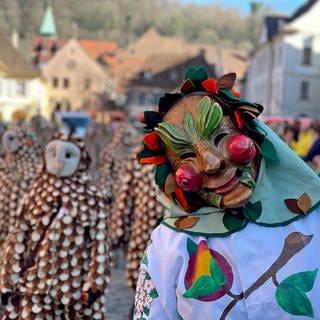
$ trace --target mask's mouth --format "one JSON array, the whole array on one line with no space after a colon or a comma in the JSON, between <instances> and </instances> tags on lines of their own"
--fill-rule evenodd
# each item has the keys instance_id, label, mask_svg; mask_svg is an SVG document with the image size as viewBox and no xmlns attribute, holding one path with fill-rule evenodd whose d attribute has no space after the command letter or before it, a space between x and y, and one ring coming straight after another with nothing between
<instances>
[{"instance_id":1,"label":"mask's mouth","mask_svg":"<svg viewBox=\"0 0 320 320\"><path fill-rule=\"evenodd\" d=\"M211 188L211 192L214 192L215 194L222 195L226 194L230 192L236 188L240 183L241 175L241 171L239 170L237 170L236 174L232 177L224 184L216 188L212 189Z\"/></svg>"}]
</instances>

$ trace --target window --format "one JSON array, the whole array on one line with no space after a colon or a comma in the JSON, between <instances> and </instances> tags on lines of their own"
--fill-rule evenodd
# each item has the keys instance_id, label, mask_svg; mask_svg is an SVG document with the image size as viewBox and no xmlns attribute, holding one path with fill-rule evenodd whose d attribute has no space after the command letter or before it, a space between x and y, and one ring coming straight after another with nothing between
<instances>
[{"instance_id":1,"label":"window","mask_svg":"<svg viewBox=\"0 0 320 320\"><path fill-rule=\"evenodd\" d=\"M305 65L311 65L311 61L312 51L311 47L304 47L303 52L303 59L302 64Z\"/></svg>"},{"instance_id":2,"label":"window","mask_svg":"<svg viewBox=\"0 0 320 320\"><path fill-rule=\"evenodd\" d=\"M63 81L63 88L67 89L68 87L69 89L70 83L70 82L68 78L64 78Z\"/></svg>"},{"instance_id":3,"label":"window","mask_svg":"<svg viewBox=\"0 0 320 320\"><path fill-rule=\"evenodd\" d=\"M84 80L84 89L88 90L89 88L90 90L91 84L91 79L87 78Z\"/></svg>"},{"instance_id":4,"label":"window","mask_svg":"<svg viewBox=\"0 0 320 320\"><path fill-rule=\"evenodd\" d=\"M301 82L300 91L300 100L308 100L309 98L309 92L310 88L309 83L308 81L303 81Z\"/></svg>"},{"instance_id":5,"label":"window","mask_svg":"<svg viewBox=\"0 0 320 320\"><path fill-rule=\"evenodd\" d=\"M59 81L57 77L53 77L52 82L52 87L54 88L58 88L59 84Z\"/></svg>"},{"instance_id":6,"label":"window","mask_svg":"<svg viewBox=\"0 0 320 320\"><path fill-rule=\"evenodd\" d=\"M26 92L26 86L25 82L19 81L18 83L17 81L16 88L16 95L19 96L25 96Z\"/></svg>"}]
</instances>

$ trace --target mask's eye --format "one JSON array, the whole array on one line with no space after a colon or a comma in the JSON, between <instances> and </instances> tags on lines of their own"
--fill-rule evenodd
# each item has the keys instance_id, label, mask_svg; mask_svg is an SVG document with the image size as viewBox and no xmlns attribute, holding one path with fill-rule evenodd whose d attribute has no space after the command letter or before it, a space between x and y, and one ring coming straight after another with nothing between
<instances>
[{"instance_id":1,"label":"mask's eye","mask_svg":"<svg viewBox=\"0 0 320 320\"><path fill-rule=\"evenodd\" d=\"M9 141L13 141L14 140L14 136L9 136Z\"/></svg>"},{"instance_id":2,"label":"mask's eye","mask_svg":"<svg viewBox=\"0 0 320 320\"><path fill-rule=\"evenodd\" d=\"M180 156L180 159L183 160L189 158L194 158L196 157L195 153L190 151L190 152L185 153Z\"/></svg>"},{"instance_id":3,"label":"mask's eye","mask_svg":"<svg viewBox=\"0 0 320 320\"><path fill-rule=\"evenodd\" d=\"M229 134L225 133L219 133L218 135L214 137L213 141L216 146L217 146L222 139Z\"/></svg>"},{"instance_id":4,"label":"mask's eye","mask_svg":"<svg viewBox=\"0 0 320 320\"><path fill-rule=\"evenodd\" d=\"M66 152L65 157L67 158L71 158L72 156L73 155L69 152Z\"/></svg>"}]
</instances>

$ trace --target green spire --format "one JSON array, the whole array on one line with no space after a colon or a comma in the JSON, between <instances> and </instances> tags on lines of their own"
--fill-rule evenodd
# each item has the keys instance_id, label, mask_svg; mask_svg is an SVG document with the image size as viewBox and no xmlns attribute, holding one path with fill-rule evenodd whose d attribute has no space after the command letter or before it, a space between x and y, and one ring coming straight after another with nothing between
<instances>
[{"instance_id":1,"label":"green spire","mask_svg":"<svg viewBox=\"0 0 320 320\"><path fill-rule=\"evenodd\" d=\"M42 36L53 37L57 37L57 31L54 18L53 12L50 3L48 3L45 13L40 29L40 35Z\"/></svg>"}]
</instances>

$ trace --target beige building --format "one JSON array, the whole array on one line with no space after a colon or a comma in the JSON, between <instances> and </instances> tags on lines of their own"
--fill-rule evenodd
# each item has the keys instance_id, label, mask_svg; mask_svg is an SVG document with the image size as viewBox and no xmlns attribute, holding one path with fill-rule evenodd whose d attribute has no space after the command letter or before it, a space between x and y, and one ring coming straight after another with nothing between
<instances>
[{"instance_id":1,"label":"beige building","mask_svg":"<svg viewBox=\"0 0 320 320\"><path fill-rule=\"evenodd\" d=\"M80 43L77 39L70 39L54 56L42 69L43 75L47 82L47 89L48 103L50 112L55 110L66 111L74 111L79 110L92 112L100 108L104 97L108 96L108 78L103 66L93 59Z\"/></svg>"},{"instance_id":2,"label":"beige building","mask_svg":"<svg viewBox=\"0 0 320 320\"><path fill-rule=\"evenodd\" d=\"M32 66L32 64L25 60L21 54L14 48L4 34L0 32L0 111L1 117L6 121L12 121L12 116L16 111L23 112L28 118L38 113L43 113L45 102L45 97L44 84L39 71Z\"/></svg>"}]
</instances>

